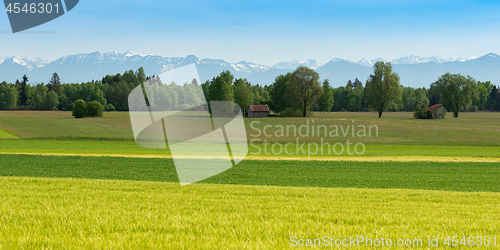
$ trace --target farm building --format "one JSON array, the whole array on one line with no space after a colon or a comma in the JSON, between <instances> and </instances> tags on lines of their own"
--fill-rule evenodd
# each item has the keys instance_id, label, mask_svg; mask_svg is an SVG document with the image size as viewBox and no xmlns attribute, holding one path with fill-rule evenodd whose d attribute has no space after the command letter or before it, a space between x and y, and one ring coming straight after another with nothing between
<instances>
[{"instance_id":1,"label":"farm building","mask_svg":"<svg viewBox=\"0 0 500 250\"><path fill-rule=\"evenodd\" d=\"M248 118L263 118L268 117L269 109L268 105L250 105L248 111Z\"/></svg>"},{"instance_id":2,"label":"farm building","mask_svg":"<svg viewBox=\"0 0 500 250\"><path fill-rule=\"evenodd\" d=\"M444 118L443 114L444 112L444 108L442 104L435 104L427 109L427 115L429 119L442 119Z\"/></svg>"}]
</instances>

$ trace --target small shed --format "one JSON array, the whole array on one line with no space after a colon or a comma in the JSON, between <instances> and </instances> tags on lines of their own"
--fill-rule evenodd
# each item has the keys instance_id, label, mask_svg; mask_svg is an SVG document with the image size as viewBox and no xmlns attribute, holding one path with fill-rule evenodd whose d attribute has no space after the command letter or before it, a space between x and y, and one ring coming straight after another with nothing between
<instances>
[{"instance_id":1,"label":"small shed","mask_svg":"<svg viewBox=\"0 0 500 250\"><path fill-rule=\"evenodd\" d=\"M269 109L268 105L250 105L248 111L248 118L264 118L268 117Z\"/></svg>"},{"instance_id":2,"label":"small shed","mask_svg":"<svg viewBox=\"0 0 500 250\"><path fill-rule=\"evenodd\" d=\"M442 119L444 118L443 114L444 112L444 108L442 104L436 104L434 105L433 105L427 109L427 115L429 119Z\"/></svg>"}]
</instances>

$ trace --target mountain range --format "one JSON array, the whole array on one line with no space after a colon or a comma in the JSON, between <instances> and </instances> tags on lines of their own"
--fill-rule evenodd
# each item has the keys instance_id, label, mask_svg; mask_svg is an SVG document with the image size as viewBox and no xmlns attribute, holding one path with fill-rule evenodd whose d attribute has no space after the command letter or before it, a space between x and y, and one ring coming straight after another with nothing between
<instances>
[{"instance_id":1,"label":"mountain range","mask_svg":"<svg viewBox=\"0 0 500 250\"><path fill-rule=\"evenodd\" d=\"M14 82L25 74L28 76L30 84L43 82L47 83L54 72L58 73L62 82L77 83L100 79L107 74L123 73L128 70L135 70L140 67L144 67L147 75L156 75L173 68L195 63L199 72L200 80L205 81L211 79L224 70L229 70L236 78L246 78L253 84L270 85L278 75L293 71L297 66L304 65L314 69L319 73L321 79L329 79L332 86L345 85L349 79L353 80L357 77L364 83L373 71L372 65L377 61L387 61L382 58L378 58L370 60L364 58L356 62L335 58L324 64L318 64L315 60L282 62L271 66L267 66L245 61L230 63L220 59L201 59L193 55L185 57L165 57L157 55L143 55L131 52L122 53L116 52L103 53L97 52L65 56L53 61L44 60L37 58L18 56L0 58L0 81ZM495 53L491 53L480 57L450 59L443 59L436 56L430 57L408 56L390 61L393 65L393 70L399 74L402 85L414 87L427 87L441 75L447 72L469 75L480 81L490 81L494 84L500 84L500 56Z\"/></svg>"}]
</instances>

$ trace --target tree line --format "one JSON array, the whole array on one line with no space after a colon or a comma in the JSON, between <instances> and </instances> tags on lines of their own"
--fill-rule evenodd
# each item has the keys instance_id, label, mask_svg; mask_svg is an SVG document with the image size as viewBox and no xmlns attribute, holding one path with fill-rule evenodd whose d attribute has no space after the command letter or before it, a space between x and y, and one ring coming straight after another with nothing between
<instances>
[{"instance_id":1,"label":"tree line","mask_svg":"<svg viewBox=\"0 0 500 250\"><path fill-rule=\"evenodd\" d=\"M453 112L454 117L458 117L458 113L462 111L474 112L479 111L500 111L500 88L488 82L477 81L470 76L447 73L441 76L427 88L403 87L400 83L400 79L397 73L392 71L392 63L384 62L377 62L374 66L374 72L369 77L364 84L356 77L354 81L348 80L346 85L335 88L331 87L328 79L319 82L319 74L312 69L300 65L295 71L277 76L271 85L262 87L252 86L244 79L233 80L233 76L228 71L224 71L218 76L203 84L204 90L207 94L207 100L227 100L234 101L242 107L247 107L251 104L268 104L270 109L281 116L306 116L312 111L377 111L380 118L384 111L406 111L411 112L422 106L429 106L440 103L444 105L446 109ZM261 91L260 100L251 97L257 90Z\"/></svg>"},{"instance_id":2,"label":"tree line","mask_svg":"<svg viewBox=\"0 0 500 250\"><path fill-rule=\"evenodd\" d=\"M430 88L420 87L422 88L402 87L401 98L395 99L386 111L406 111L410 112L414 111L416 107L422 104L429 106L439 103L443 104L448 110L452 110L450 104L444 102L445 96L441 97L441 92L446 93L440 89L436 84L432 83ZM470 98L461 110L470 112L481 111L500 111L500 89L488 81L484 82L471 80L471 85L464 91L470 93ZM367 89L360 83L356 85L349 80L346 85L334 89L334 97L335 103L331 111L370 111L368 103L366 99Z\"/></svg>"},{"instance_id":3,"label":"tree line","mask_svg":"<svg viewBox=\"0 0 500 250\"><path fill-rule=\"evenodd\" d=\"M0 109L7 110L54 110L71 111L75 102L80 99L89 102L97 101L108 111L114 110L123 111L129 110L127 101L129 92L146 80L144 69L142 67L135 71L129 70L122 74L108 75L102 78L102 80L80 83L62 83L57 73L54 73L48 84L42 83L32 86L28 84L29 80L25 74L20 82L18 79L14 84L5 82L0 83Z\"/></svg>"},{"instance_id":4,"label":"tree line","mask_svg":"<svg viewBox=\"0 0 500 250\"><path fill-rule=\"evenodd\" d=\"M306 66L299 66L295 71L280 75L269 85L251 85L245 78L235 78L229 71L225 71L201 84L205 100L220 100L233 101L240 105L246 114L249 105L267 104L274 113L284 116L306 116L312 111L376 111L381 116L384 111L413 111L420 106L441 103L457 117L459 111L500 111L500 88L490 83L477 81L471 77L447 73L438 78L429 88L402 87L398 74L392 71L392 64L378 61L374 66L374 71L364 84L357 78L348 81L345 86L331 87L328 79L321 81L318 73ZM130 70L120 74L104 76L101 80L81 83L62 83L57 73L53 74L48 84L41 83L30 87L27 75L13 84L4 82L0 83L0 109L7 110L23 109L40 110L72 110L75 102L80 99L86 102L98 101L106 110L128 111L128 95L134 88L147 80L154 80L158 78L158 84L162 85L158 76L147 77L142 67L134 71ZM184 92L190 91L189 86L199 85L196 81L182 87L161 88L163 101L174 107L188 103L187 97L201 98L199 93L195 95L189 95Z\"/></svg>"}]
</instances>

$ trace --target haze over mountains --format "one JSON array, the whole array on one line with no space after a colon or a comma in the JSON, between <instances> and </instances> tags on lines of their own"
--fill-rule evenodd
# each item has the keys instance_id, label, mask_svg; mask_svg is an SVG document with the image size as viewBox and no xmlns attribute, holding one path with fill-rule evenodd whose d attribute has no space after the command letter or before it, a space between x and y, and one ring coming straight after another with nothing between
<instances>
[{"instance_id":1,"label":"haze over mountains","mask_svg":"<svg viewBox=\"0 0 500 250\"><path fill-rule=\"evenodd\" d=\"M372 65L377 61L386 61L381 58L369 60L364 58L357 62L336 58L322 65L318 64L315 60L282 62L271 66L267 66L244 61L236 63L230 63L220 59L201 59L193 55L185 57L166 57L155 55L142 55L131 52L122 53L114 52L101 53L95 52L86 54L80 54L65 56L53 61L49 61L36 58L17 56L6 58L0 58L0 81L14 82L25 74L28 76L30 84L43 82L47 83L54 72L58 73L62 81L68 83L78 83L101 79L104 75L122 73L130 69L135 70L140 67L144 67L147 75L156 75L170 69L190 64L196 63L201 81L205 81L214 77L224 70L229 70L237 78L246 78L253 84L270 85L278 75L293 71L298 65L304 65L314 69L319 73L321 79L329 79L331 84L335 87L346 84L348 80L358 78L364 83L373 71ZM408 56L392 60L393 70L398 73L404 86L419 87L427 87L441 75L447 72L469 75L480 81L490 81L495 85L500 85L500 56L494 53L478 57L451 59L443 59L436 56L430 57Z\"/></svg>"}]
</instances>

